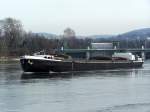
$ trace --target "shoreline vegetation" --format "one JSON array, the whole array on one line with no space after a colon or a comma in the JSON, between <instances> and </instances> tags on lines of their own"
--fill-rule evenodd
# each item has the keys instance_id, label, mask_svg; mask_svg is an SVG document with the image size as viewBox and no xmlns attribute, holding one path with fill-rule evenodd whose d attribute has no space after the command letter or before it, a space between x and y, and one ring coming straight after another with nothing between
<instances>
[{"instance_id":1,"label":"shoreline vegetation","mask_svg":"<svg viewBox=\"0 0 150 112\"><path fill-rule=\"evenodd\" d=\"M8 58L6 57L17 57L27 54L25 55L30 55L32 54L43 50L49 53L51 49L61 49L62 45L65 48L71 48L75 49L86 48L90 45L92 39L86 38L76 38L75 32L72 29L68 28L65 30L64 31L64 35L61 35L57 38L47 38L43 35L39 35L38 33L26 32L23 28L21 21L11 18L6 18L2 20L0 20L0 57L4 57L0 59L3 60L7 60Z\"/></svg>"},{"instance_id":2,"label":"shoreline vegetation","mask_svg":"<svg viewBox=\"0 0 150 112\"><path fill-rule=\"evenodd\" d=\"M0 57L0 62L19 62L20 58L21 57L2 57L4 56Z\"/></svg>"}]
</instances>

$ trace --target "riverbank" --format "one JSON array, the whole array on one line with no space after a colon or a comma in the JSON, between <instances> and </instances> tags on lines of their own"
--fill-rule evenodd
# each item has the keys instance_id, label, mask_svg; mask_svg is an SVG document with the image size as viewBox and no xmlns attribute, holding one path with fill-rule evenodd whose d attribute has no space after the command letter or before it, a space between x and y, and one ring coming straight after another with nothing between
<instances>
[{"instance_id":1,"label":"riverbank","mask_svg":"<svg viewBox=\"0 0 150 112\"><path fill-rule=\"evenodd\" d=\"M0 62L9 62L13 61L14 62L18 62L20 58L18 57L0 57Z\"/></svg>"}]
</instances>

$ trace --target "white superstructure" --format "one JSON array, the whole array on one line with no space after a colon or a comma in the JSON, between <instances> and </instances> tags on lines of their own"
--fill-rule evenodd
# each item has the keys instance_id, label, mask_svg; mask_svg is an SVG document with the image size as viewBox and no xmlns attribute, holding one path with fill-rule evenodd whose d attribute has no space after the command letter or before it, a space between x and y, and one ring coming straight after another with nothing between
<instances>
[{"instance_id":1,"label":"white superstructure","mask_svg":"<svg viewBox=\"0 0 150 112\"><path fill-rule=\"evenodd\" d=\"M63 61L59 59L54 59L56 58L52 55L35 55L33 56L27 55L23 56L22 55L21 59L35 59L44 60L48 60L59 61Z\"/></svg>"},{"instance_id":2,"label":"white superstructure","mask_svg":"<svg viewBox=\"0 0 150 112\"><path fill-rule=\"evenodd\" d=\"M123 58L129 60L135 60L135 55L131 54L133 53L128 52L126 53L114 53L112 56L112 58Z\"/></svg>"}]
</instances>

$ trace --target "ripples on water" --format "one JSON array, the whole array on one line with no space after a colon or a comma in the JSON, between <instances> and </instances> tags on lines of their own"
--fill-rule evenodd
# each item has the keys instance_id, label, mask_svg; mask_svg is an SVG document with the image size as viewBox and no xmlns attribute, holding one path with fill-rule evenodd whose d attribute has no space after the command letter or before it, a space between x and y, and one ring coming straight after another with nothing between
<instances>
[{"instance_id":1,"label":"ripples on water","mask_svg":"<svg viewBox=\"0 0 150 112\"><path fill-rule=\"evenodd\" d=\"M149 112L150 110L150 103L138 103L136 104L131 104L119 105L112 107L108 107L105 109L103 109L97 112Z\"/></svg>"},{"instance_id":2,"label":"ripples on water","mask_svg":"<svg viewBox=\"0 0 150 112\"><path fill-rule=\"evenodd\" d=\"M23 73L20 67L19 63L0 63L0 112L60 112L150 112L150 61L146 61L143 68L135 69L124 69L110 70L94 71L86 72L66 73L58 74L60 73L40 74L35 73L31 74L27 74Z\"/></svg>"}]
</instances>

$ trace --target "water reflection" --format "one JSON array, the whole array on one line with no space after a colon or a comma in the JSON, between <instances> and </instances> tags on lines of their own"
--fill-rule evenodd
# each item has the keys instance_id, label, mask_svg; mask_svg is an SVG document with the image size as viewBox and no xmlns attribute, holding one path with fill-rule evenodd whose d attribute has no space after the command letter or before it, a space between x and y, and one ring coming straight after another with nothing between
<instances>
[{"instance_id":1,"label":"water reflection","mask_svg":"<svg viewBox=\"0 0 150 112\"><path fill-rule=\"evenodd\" d=\"M137 69L123 69L119 70L106 70L96 71L80 72L75 72L59 73L27 73L23 72L21 75L21 79L42 79L46 78L50 79L55 78L70 78L85 77L92 77L96 76L105 77L135 77L137 74L138 76L142 75L142 71L141 71Z\"/></svg>"},{"instance_id":2,"label":"water reflection","mask_svg":"<svg viewBox=\"0 0 150 112\"><path fill-rule=\"evenodd\" d=\"M21 75L21 79L36 79L49 78L68 78L72 77L73 73L22 73Z\"/></svg>"}]
</instances>

